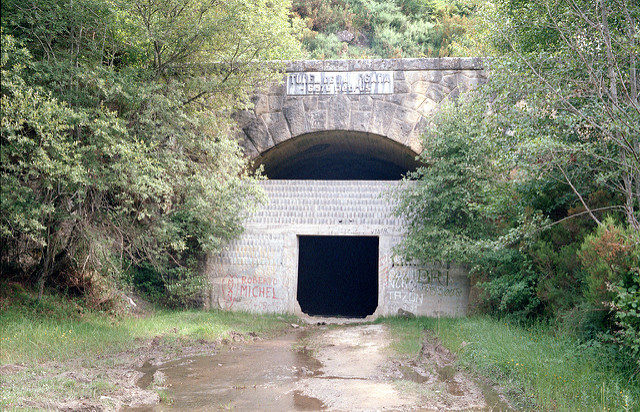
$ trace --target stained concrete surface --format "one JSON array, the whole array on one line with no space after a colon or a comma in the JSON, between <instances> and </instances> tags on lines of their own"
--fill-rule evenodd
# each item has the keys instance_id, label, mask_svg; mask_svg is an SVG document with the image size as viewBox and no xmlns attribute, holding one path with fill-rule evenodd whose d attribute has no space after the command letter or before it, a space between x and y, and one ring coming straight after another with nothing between
<instances>
[{"instance_id":1,"label":"stained concrete surface","mask_svg":"<svg viewBox=\"0 0 640 412\"><path fill-rule=\"evenodd\" d=\"M452 354L445 349L433 338L426 339L420 357L415 359L398 359L389 348L391 340L388 329L383 325L345 325L337 327L326 326L301 329L278 338L232 347L214 355L191 357L155 366L148 364L142 367L143 376L138 383L142 387L161 387L171 402L140 410L166 411L181 410L389 410L502 410L510 409L503 396L493 388L472 378L455 367Z\"/></svg>"},{"instance_id":2,"label":"stained concrete surface","mask_svg":"<svg viewBox=\"0 0 640 412\"><path fill-rule=\"evenodd\" d=\"M269 200L264 206L244 222L245 232L237 239L229 242L219 254L210 256L204 269L212 285L206 303L209 308L246 311L258 313L289 313L302 316L297 288L300 282L300 241L306 236L378 237L378 285L377 308L373 316L395 316L400 309L422 316L464 316L468 310L469 280L467 271L460 265L435 263L422 265L402 259L396 252L403 242L406 228L403 219L393 214L394 204L387 196L402 185L416 182L354 181L267 180L260 183ZM320 292L321 285L315 284L310 287ZM339 298L334 294L328 301ZM324 265L320 258L316 265ZM340 283L339 277L333 280Z\"/></svg>"}]
</instances>

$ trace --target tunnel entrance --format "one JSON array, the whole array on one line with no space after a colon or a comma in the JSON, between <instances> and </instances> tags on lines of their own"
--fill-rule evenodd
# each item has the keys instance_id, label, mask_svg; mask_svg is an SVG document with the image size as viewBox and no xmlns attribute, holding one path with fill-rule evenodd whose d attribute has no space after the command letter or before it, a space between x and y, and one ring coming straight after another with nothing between
<instances>
[{"instance_id":1,"label":"tunnel entrance","mask_svg":"<svg viewBox=\"0 0 640 412\"><path fill-rule=\"evenodd\" d=\"M303 312L309 315L333 316L363 318L374 313L378 304L378 272L379 238L371 236L298 236L299 252L297 298Z\"/></svg>"},{"instance_id":2,"label":"tunnel entrance","mask_svg":"<svg viewBox=\"0 0 640 412\"><path fill-rule=\"evenodd\" d=\"M263 166L265 175L270 179L311 180L399 180L408 172L416 169L419 164L414 153L410 148L382 136L369 133L336 130L308 133L285 141L262 153L256 161L255 166Z\"/></svg>"}]
</instances>

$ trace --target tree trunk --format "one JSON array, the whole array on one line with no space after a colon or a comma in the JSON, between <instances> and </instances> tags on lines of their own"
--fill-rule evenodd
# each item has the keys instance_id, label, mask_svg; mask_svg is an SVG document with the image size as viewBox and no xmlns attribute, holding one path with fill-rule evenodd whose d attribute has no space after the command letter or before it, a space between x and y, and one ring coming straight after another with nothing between
<instances>
[{"instance_id":1,"label":"tree trunk","mask_svg":"<svg viewBox=\"0 0 640 412\"><path fill-rule=\"evenodd\" d=\"M38 277L37 283L38 287L38 301L41 301L43 296L45 283L50 274L53 261L54 257L53 252L53 248L51 232L50 226L47 231L46 243L44 253L40 270Z\"/></svg>"}]
</instances>

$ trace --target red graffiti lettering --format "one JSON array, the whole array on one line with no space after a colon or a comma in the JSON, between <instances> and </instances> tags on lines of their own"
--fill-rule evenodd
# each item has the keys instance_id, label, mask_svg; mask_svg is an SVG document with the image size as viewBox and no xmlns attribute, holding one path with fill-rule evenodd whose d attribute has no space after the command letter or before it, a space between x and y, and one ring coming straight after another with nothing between
<instances>
[{"instance_id":1,"label":"red graffiti lettering","mask_svg":"<svg viewBox=\"0 0 640 412\"><path fill-rule=\"evenodd\" d=\"M244 297L249 297L249 287L248 287L245 285L241 285L240 290L240 295Z\"/></svg>"},{"instance_id":2,"label":"red graffiti lettering","mask_svg":"<svg viewBox=\"0 0 640 412\"><path fill-rule=\"evenodd\" d=\"M221 286L222 288L222 296L224 303L223 309L230 309L234 304L236 300L236 297L234 293L234 287L236 276L230 275L223 279Z\"/></svg>"}]
</instances>

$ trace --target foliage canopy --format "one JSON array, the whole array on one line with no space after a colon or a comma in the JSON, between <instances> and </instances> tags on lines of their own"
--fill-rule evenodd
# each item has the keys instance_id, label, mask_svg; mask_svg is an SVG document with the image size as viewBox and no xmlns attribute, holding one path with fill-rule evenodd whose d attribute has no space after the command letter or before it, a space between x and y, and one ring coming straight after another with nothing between
<instances>
[{"instance_id":1,"label":"foliage canopy","mask_svg":"<svg viewBox=\"0 0 640 412\"><path fill-rule=\"evenodd\" d=\"M197 269L205 253L214 250L241 231L241 217L262 198L254 176L247 174L240 148L233 139L233 112L248 105L248 94L274 76L274 69L257 61L291 58L300 55L299 22L289 17L290 3L259 0L243 1L74 0L2 1L2 217L0 221L3 275L39 282L41 289L48 280L79 291L93 291L97 307L113 301L113 285L141 268L152 268L167 304L194 304L202 298L202 280Z\"/></svg>"},{"instance_id":2,"label":"foliage canopy","mask_svg":"<svg viewBox=\"0 0 640 412\"><path fill-rule=\"evenodd\" d=\"M476 284L485 292L481 302L488 311L521 319L545 316L560 319L587 339L606 331L638 356L638 313L629 302L636 297L640 234L640 116L638 67L640 6L634 2L548 0L540 2L497 0L485 3L478 17L474 35L482 50L488 54L489 82L477 91L445 105L423 139L422 167L409 177L418 181L400 193L399 213L409 217L409 238L403 251L410 260L452 260L469 264ZM619 237L617 242L606 241L615 232Z\"/></svg>"}]
</instances>

